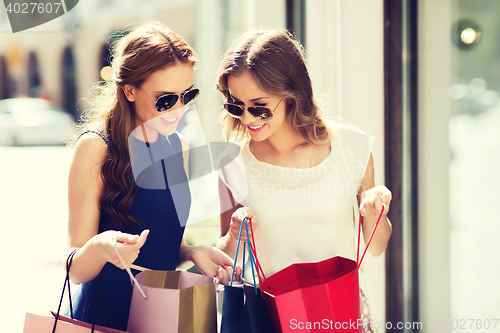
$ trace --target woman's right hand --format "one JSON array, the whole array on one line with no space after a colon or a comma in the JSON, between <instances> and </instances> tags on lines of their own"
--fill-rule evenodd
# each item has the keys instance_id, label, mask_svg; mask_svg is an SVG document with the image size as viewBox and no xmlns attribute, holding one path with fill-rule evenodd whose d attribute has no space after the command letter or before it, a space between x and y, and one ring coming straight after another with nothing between
<instances>
[{"instance_id":1,"label":"woman's right hand","mask_svg":"<svg viewBox=\"0 0 500 333\"><path fill-rule=\"evenodd\" d=\"M257 225L257 221L253 214L253 213L250 207L240 207L232 214L231 219L229 232L234 239L238 240L239 235L242 222L245 217L251 220L253 229L251 232L253 233ZM245 242L248 240L246 230L244 227L241 234L241 241ZM250 230L250 224L249 227Z\"/></svg>"},{"instance_id":2,"label":"woman's right hand","mask_svg":"<svg viewBox=\"0 0 500 333\"><path fill-rule=\"evenodd\" d=\"M129 267L135 261L139 254L140 250L144 244L150 231L146 229L139 235L134 235L112 230L106 231L97 235L92 238L92 242L97 253L99 255L108 262L109 262L121 269L126 269L118 257L114 248L115 241L119 253L125 263Z\"/></svg>"}]
</instances>

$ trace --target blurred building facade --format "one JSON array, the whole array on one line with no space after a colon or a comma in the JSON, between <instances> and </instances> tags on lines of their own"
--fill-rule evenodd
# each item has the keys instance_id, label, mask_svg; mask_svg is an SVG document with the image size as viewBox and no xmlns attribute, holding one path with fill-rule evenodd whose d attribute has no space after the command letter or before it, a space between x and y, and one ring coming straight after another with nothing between
<instances>
[{"instance_id":1,"label":"blurred building facade","mask_svg":"<svg viewBox=\"0 0 500 333\"><path fill-rule=\"evenodd\" d=\"M7 42L0 45L0 63L1 69L0 98L13 97L41 93L58 104L62 105L77 118L86 105L77 104L80 99L88 97L88 92L92 84L101 80L100 74L101 68L107 65L108 43L112 34L149 20L156 20L168 23L188 41L192 41L194 34L194 1L149 1L141 3L134 1L110 1L99 0L81 2L71 11L59 18L29 30L15 34L4 33L3 37ZM0 19L0 27L7 32L10 28L7 16L4 14ZM41 87L41 91L34 91L35 87Z\"/></svg>"},{"instance_id":2,"label":"blurred building facade","mask_svg":"<svg viewBox=\"0 0 500 333\"><path fill-rule=\"evenodd\" d=\"M184 38L197 52L200 59L195 76L195 83L202 91L197 104L202 105L205 121L210 122L221 109L221 99L214 92L217 65L225 49L233 39L250 28L258 26L277 28L285 27L285 1L267 1L189 0L149 0L140 2L135 0L96 0L81 2L71 11L59 18L23 32L12 34L6 13L2 11L0 18L0 28L4 42L0 44L0 99L21 96L42 96L63 107L76 119L87 106L89 91L93 84L103 79L101 73L102 68L108 65L109 55L109 44L112 39L112 35L148 21L159 21L167 24ZM214 130L212 134L216 133L214 126L206 126ZM255 15L258 10L261 14Z\"/></svg>"}]
</instances>

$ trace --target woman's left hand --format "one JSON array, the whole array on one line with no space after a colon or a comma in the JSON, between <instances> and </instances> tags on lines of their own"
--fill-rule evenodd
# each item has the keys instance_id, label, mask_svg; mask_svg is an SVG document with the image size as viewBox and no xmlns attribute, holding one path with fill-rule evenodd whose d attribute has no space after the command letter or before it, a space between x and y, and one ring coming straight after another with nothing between
<instances>
[{"instance_id":1,"label":"woman's left hand","mask_svg":"<svg viewBox=\"0 0 500 333\"><path fill-rule=\"evenodd\" d=\"M232 259L225 253L219 249L214 247L200 246L196 246L193 251L191 259L199 270L205 275L218 278L220 284L229 284L229 279L232 274L233 259ZM237 264L235 273L235 277L239 280L241 275L241 267Z\"/></svg>"},{"instance_id":2,"label":"woman's left hand","mask_svg":"<svg viewBox=\"0 0 500 333\"><path fill-rule=\"evenodd\" d=\"M363 192L360 196L360 204L359 211L362 216L367 218L373 217L378 218L382 210L382 206L385 206L384 210L384 214L388 214L390 203L392 199L392 193L386 186L380 185L372 188Z\"/></svg>"}]
</instances>

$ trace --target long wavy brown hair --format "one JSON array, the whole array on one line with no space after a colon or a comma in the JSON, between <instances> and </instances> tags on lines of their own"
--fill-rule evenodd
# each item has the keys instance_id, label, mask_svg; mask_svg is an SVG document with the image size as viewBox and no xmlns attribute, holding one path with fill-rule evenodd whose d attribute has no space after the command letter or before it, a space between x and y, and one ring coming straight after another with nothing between
<instances>
[{"instance_id":1,"label":"long wavy brown hair","mask_svg":"<svg viewBox=\"0 0 500 333\"><path fill-rule=\"evenodd\" d=\"M128 137L134 128L134 103L128 101L122 89L124 85L131 85L139 88L149 76L156 71L179 62L195 64L196 60L194 51L178 34L159 22L151 22L121 33L122 37L112 44L112 67L115 75L111 81L101 82L93 87L92 97L89 108L82 114L80 129L76 137L88 130L98 130L105 134L109 143L107 157L101 169L101 175L104 185L103 191L100 201L100 211L105 213L111 218L112 226L128 226L133 228L142 223L128 212L136 195L131 168L131 164L128 146ZM119 193L124 195L123 199L117 200Z\"/></svg>"},{"instance_id":2,"label":"long wavy brown hair","mask_svg":"<svg viewBox=\"0 0 500 333\"><path fill-rule=\"evenodd\" d=\"M290 104L286 109L286 114L291 128L308 142L317 145L329 145L333 135L332 130L328 127L314 98L311 80L307 68L304 56L305 52L301 44L297 41L285 30L259 30L249 32L240 37L226 53L220 66L217 82L217 88L227 99L231 99L227 83L228 76L249 72L253 77L258 86L263 90L273 95L279 96L288 100ZM224 125L228 142L233 137L237 142L250 137L246 128L239 119L235 119L224 112L221 119Z\"/></svg>"}]
</instances>

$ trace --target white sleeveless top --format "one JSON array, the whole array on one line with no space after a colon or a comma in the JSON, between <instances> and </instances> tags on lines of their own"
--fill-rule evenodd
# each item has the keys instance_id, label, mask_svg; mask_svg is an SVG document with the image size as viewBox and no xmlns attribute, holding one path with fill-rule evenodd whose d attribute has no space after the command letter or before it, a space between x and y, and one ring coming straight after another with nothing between
<instances>
[{"instance_id":1,"label":"white sleeveless top","mask_svg":"<svg viewBox=\"0 0 500 333\"><path fill-rule=\"evenodd\" d=\"M254 231L257 255L266 276L271 275L294 263L315 262L338 256L342 256L356 260L355 245L355 232L352 197L356 195L366 170L373 144L373 138L354 126L348 125L339 125L335 132L341 139L351 172L348 176L336 144L332 141L330 154L317 166L299 168L278 166L257 160L251 152L247 142L241 150L246 178L246 191L235 188L231 181L226 182L238 202L251 208L258 223ZM247 268L245 273L252 273Z\"/></svg>"}]
</instances>

